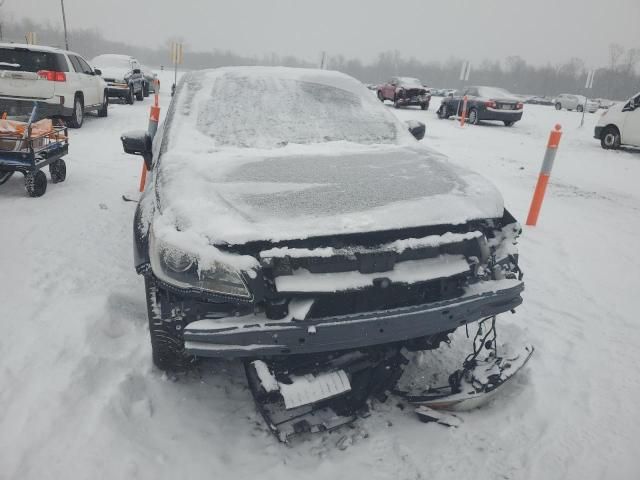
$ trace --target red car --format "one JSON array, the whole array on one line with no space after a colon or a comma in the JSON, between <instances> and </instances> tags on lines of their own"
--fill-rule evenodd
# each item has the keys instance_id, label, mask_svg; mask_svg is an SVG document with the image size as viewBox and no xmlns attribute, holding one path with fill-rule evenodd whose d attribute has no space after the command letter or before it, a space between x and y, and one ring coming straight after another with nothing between
<instances>
[{"instance_id":1,"label":"red car","mask_svg":"<svg viewBox=\"0 0 640 480\"><path fill-rule=\"evenodd\" d=\"M431 97L430 91L422 85L418 79L409 77L393 77L388 82L382 85L378 86L377 93L378 98L383 102L389 100L393 101L396 108L400 108L402 106L419 105L423 111L428 109Z\"/></svg>"}]
</instances>

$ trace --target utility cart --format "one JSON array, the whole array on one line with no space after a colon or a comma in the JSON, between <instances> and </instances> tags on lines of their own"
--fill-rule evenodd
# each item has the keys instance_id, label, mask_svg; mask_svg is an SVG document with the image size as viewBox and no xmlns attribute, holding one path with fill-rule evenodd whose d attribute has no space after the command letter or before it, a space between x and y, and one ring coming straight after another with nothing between
<instances>
[{"instance_id":1,"label":"utility cart","mask_svg":"<svg viewBox=\"0 0 640 480\"><path fill-rule=\"evenodd\" d=\"M62 158L68 153L68 134L67 127L63 124L56 124L50 119L35 121L38 108L36 103L27 122L11 119L7 119L5 114L0 120L0 185L5 183L17 172L24 174L25 188L30 197L40 197L47 191L47 175L41 170L48 165L52 182L57 183L64 181L66 177L66 164Z\"/></svg>"}]
</instances>

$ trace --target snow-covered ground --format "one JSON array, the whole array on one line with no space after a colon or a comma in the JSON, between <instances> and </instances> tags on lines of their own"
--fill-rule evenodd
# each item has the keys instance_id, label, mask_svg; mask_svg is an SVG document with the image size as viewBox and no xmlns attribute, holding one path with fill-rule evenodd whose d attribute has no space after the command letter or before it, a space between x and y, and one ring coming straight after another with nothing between
<instances>
[{"instance_id":1,"label":"snow-covered ground","mask_svg":"<svg viewBox=\"0 0 640 480\"><path fill-rule=\"evenodd\" d=\"M119 133L146 127L151 98L133 106L111 105L108 119L88 118L80 131L72 131L67 182L50 186L43 199L27 199L19 174L0 188L0 323L0 479L118 478L315 479L358 478L403 479L585 479L640 478L637 439L640 429L637 401L640 396L640 329L638 325L640 274L638 249L640 233L640 152L605 152L591 136L598 115L587 114L585 126L579 129L580 114L527 104L523 120L511 128L490 124L460 128L455 121L436 119L437 98L428 112L412 109L396 111L401 119L417 119L427 123L426 143L491 179L501 190L512 213L524 223L550 128L560 122L565 130L538 227L525 227L520 245L521 265L526 275L525 303L516 313L499 319L499 339L534 343L538 350L527 368L502 395L482 409L461 415L464 422L458 430L419 422L410 410L398 408L395 401L375 405L372 416L331 434L316 435L287 447L276 442L256 412L239 363L210 361L187 378L171 379L152 368L142 281L132 269L132 217L135 204L122 202L121 194L136 190L142 159L122 154ZM451 346L418 358L426 369L452 368L467 346L463 335L458 335ZM170 75L163 76L162 114L167 110Z\"/></svg>"}]
</instances>

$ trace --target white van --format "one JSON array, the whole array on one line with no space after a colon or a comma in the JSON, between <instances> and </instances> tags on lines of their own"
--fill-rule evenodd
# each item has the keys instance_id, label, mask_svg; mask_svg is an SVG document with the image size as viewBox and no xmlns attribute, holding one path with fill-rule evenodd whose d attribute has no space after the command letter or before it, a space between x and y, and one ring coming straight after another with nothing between
<instances>
[{"instance_id":1,"label":"white van","mask_svg":"<svg viewBox=\"0 0 640 480\"><path fill-rule=\"evenodd\" d=\"M622 145L626 145L640 147L640 92L626 102L616 103L603 112L595 129L594 138L601 140L602 149L617 149Z\"/></svg>"}]
</instances>

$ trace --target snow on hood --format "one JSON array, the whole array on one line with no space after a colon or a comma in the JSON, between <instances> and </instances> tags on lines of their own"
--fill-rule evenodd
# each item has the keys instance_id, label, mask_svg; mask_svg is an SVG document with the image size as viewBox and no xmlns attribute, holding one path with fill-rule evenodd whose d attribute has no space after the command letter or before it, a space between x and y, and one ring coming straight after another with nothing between
<instances>
[{"instance_id":1,"label":"snow on hood","mask_svg":"<svg viewBox=\"0 0 640 480\"><path fill-rule=\"evenodd\" d=\"M115 67L105 67L103 68L96 64L94 67L100 69L102 78L106 78L118 80L123 80L130 73L130 69Z\"/></svg>"},{"instance_id":2,"label":"snow on hood","mask_svg":"<svg viewBox=\"0 0 640 480\"><path fill-rule=\"evenodd\" d=\"M407 131L407 127L371 96L364 86L350 77L334 72L297 69L247 67L209 71L186 78L179 88L170 117L155 180L162 214L153 226L157 231L162 225L205 236L211 242L236 244L259 240L276 241L320 236L443 224L461 224L473 219L502 217L503 199L493 185L479 175L452 165L444 156L417 143ZM264 85L269 89L284 85L287 90L279 100L296 99L291 108L302 113L291 122L285 117L285 130L294 138L309 134L309 143L278 145L273 143L284 131L269 124L269 111L273 112L272 122L279 122L281 114L290 114L289 107L275 104L276 100L259 89L250 95L252 121L243 114L245 92L237 81L239 77L251 79L251 86ZM309 82L340 90L345 96L336 101L344 109L344 101L359 103L346 107L358 116L357 123L365 128L351 130L339 122L350 120L349 115L332 106L331 90L319 90L324 110L310 100L310 106L303 103L305 98L289 80L304 79L300 88L307 91ZM218 99L219 92L226 90L224 77L233 78L240 96L230 98L228 105ZM332 114L341 128L326 127L327 119L315 122L315 117ZM210 97L216 95L217 107L212 113ZM256 116L263 116L257 124L249 125ZM338 133L338 140L321 137ZM263 129L269 134L262 139L259 129ZM252 147L241 148L246 140Z\"/></svg>"}]
</instances>

